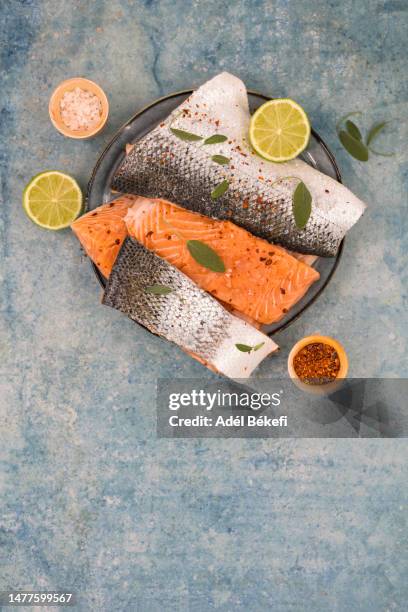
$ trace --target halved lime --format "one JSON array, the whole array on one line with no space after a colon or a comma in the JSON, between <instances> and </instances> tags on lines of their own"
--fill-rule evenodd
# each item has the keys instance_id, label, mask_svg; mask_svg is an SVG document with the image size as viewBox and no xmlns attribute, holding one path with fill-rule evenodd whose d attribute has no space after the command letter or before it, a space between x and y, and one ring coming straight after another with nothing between
<instances>
[{"instance_id":1,"label":"halved lime","mask_svg":"<svg viewBox=\"0 0 408 612\"><path fill-rule=\"evenodd\" d=\"M82 193L76 181L69 175L56 171L47 171L34 176L25 188L23 195L23 207L26 213L31 220L38 225L44 228L55 230L66 228L75 220L82 210L82 204L83 200Z\"/></svg>"},{"instance_id":2,"label":"halved lime","mask_svg":"<svg viewBox=\"0 0 408 612\"><path fill-rule=\"evenodd\" d=\"M257 153L269 161L282 162L290 160L298 156L307 147L311 130L308 118L302 107L290 98L271 100L259 107L251 118L249 136L251 144Z\"/></svg>"}]
</instances>

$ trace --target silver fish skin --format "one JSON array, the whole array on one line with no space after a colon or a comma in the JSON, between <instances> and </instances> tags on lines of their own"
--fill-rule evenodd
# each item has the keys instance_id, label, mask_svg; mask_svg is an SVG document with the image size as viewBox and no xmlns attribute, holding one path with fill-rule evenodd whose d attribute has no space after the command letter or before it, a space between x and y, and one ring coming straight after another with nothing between
<instances>
[{"instance_id":1,"label":"silver fish skin","mask_svg":"<svg viewBox=\"0 0 408 612\"><path fill-rule=\"evenodd\" d=\"M154 333L174 342L209 367L231 378L248 378L260 362L278 347L270 338L244 321L232 315L207 293L199 288L184 274L146 248L136 240L129 237L124 242L117 258L104 293L102 303L122 312ZM173 290L168 295L155 295L147 292L146 288L155 285L163 285ZM235 345L242 344L252 347L259 346L256 351L242 352Z\"/></svg>"},{"instance_id":2,"label":"silver fish skin","mask_svg":"<svg viewBox=\"0 0 408 612\"><path fill-rule=\"evenodd\" d=\"M344 235L357 221L365 209L365 204L343 185L321 173L299 159L280 164L265 161L254 153L247 143L250 117L246 88L241 80L228 73L222 73L200 87L163 122L147 135L136 142L113 177L112 189L120 192L167 199L183 207L213 218L231 220L257 236L302 253L326 256L334 256ZM304 182L312 195L312 212L305 229L299 230L295 223L292 209L294 191L300 180ZM185 142L172 133L171 128L181 129L206 138L217 133L229 137L226 142L205 146L200 142ZM229 187L225 194L213 200L210 193L224 180L228 181ZM210 158L215 154L221 154L230 160L229 165L219 165Z\"/></svg>"}]
</instances>

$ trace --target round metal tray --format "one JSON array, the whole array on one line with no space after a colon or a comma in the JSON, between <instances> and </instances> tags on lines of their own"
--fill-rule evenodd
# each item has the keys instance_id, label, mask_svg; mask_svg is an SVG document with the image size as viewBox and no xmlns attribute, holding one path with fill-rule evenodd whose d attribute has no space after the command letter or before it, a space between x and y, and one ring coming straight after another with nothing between
<instances>
[{"instance_id":1,"label":"round metal tray","mask_svg":"<svg viewBox=\"0 0 408 612\"><path fill-rule=\"evenodd\" d=\"M86 199L86 209L91 210L117 197L110 189L112 178L116 170L124 158L126 144L134 142L152 130L158 123L164 119L191 94L192 89L167 95L153 102L139 111L124 125L117 132L100 156L94 168L88 184ZM336 256L332 258L319 258L313 266L320 272L320 279L311 287L303 298L279 321L271 325L263 327L263 331L271 335L284 329L303 314L317 299L327 286L336 269L342 254L344 246L344 239ZM301 156L303 160L320 171L341 182L341 175L334 157L320 136L313 130L308 148ZM251 113L270 98L249 90L248 94ZM92 264L100 284L104 287L106 280L96 266Z\"/></svg>"}]
</instances>

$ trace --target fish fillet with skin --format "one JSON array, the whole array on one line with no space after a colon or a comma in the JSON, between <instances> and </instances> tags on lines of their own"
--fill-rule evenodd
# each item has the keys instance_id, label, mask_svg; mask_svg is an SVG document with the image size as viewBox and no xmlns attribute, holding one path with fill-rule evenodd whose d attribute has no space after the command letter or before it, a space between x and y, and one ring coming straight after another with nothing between
<instances>
[{"instance_id":1,"label":"fish fillet with skin","mask_svg":"<svg viewBox=\"0 0 408 612\"><path fill-rule=\"evenodd\" d=\"M257 236L299 252L325 256L334 256L344 235L357 221L365 210L365 204L343 185L321 173L299 159L279 164L265 161L253 152L248 144L248 137L250 116L246 89L242 81L228 73L222 73L200 87L165 120L152 131L136 142L113 177L112 188L116 191L166 199L186 208L214 218L231 220ZM292 211L293 195L299 181L303 181L312 195L312 213L304 230L297 229ZM227 141L203 146L203 141L193 142L181 140L172 132L174 128L205 138L217 134L227 136ZM229 183L227 191L215 200L211 198L212 190L225 180ZM216 153L228 158L229 164L220 165L211 159Z\"/></svg>"},{"instance_id":2,"label":"fish fillet with skin","mask_svg":"<svg viewBox=\"0 0 408 612\"><path fill-rule=\"evenodd\" d=\"M186 210L165 201L139 197L129 209L125 220L129 233L149 249L182 271L200 287L210 293L233 309L260 323L267 324L277 321L304 295L312 283L319 279L319 272L290 255L282 248L255 237L231 222L214 220ZM214 272L202 266L193 259L187 247L187 240L199 240L213 249L221 258L226 269L225 273Z\"/></svg>"},{"instance_id":3,"label":"fish fillet with skin","mask_svg":"<svg viewBox=\"0 0 408 612\"><path fill-rule=\"evenodd\" d=\"M111 202L103 205L87 213L76 220L71 226L71 228L81 243L86 253L97 266L104 276L108 277L121 246L127 235L127 229L124 220L129 208L137 200L132 196L123 196Z\"/></svg>"},{"instance_id":4,"label":"fish fillet with skin","mask_svg":"<svg viewBox=\"0 0 408 612\"><path fill-rule=\"evenodd\" d=\"M110 275L103 298L103 303L122 312L154 333L176 344L216 371L232 378L248 378L260 362L278 347L270 338L224 309L219 302L197 286L186 275L145 247L135 239L128 237L123 244ZM145 289L159 284L172 290L166 295L154 295ZM249 352L242 352L235 345L240 344L258 348Z\"/></svg>"}]
</instances>

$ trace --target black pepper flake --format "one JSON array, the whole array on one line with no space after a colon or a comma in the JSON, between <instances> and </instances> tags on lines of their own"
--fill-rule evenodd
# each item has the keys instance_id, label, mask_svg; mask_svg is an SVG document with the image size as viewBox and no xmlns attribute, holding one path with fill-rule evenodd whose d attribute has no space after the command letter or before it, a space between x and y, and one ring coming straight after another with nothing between
<instances>
[{"instance_id":1,"label":"black pepper flake","mask_svg":"<svg viewBox=\"0 0 408 612\"><path fill-rule=\"evenodd\" d=\"M116 245L119 245L121 241L119 240L121 239L116 239L115 242Z\"/></svg>"},{"instance_id":2,"label":"black pepper flake","mask_svg":"<svg viewBox=\"0 0 408 612\"><path fill-rule=\"evenodd\" d=\"M266 266L268 266L272 264L272 259L267 259L265 263Z\"/></svg>"},{"instance_id":3,"label":"black pepper flake","mask_svg":"<svg viewBox=\"0 0 408 612\"><path fill-rule=\"evenodd\" d=\"M287 294L286 293L285 289L281 287L280 289L280 293L283 295Z\"/></svg>"}]
</instances>

